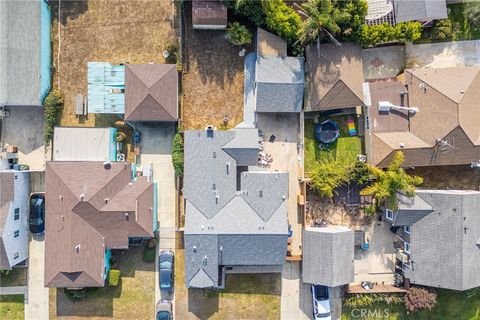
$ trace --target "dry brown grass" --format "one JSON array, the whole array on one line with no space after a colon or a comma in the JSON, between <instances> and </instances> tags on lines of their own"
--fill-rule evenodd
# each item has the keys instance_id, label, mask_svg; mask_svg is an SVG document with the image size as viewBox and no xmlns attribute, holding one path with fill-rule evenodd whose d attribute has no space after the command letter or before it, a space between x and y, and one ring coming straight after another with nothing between
<instances>
[{"instance_id":1,"label":"dry brown grass","mask_svg":"<svg viewBox=\"0 0 480 320\"><path fill-rule=\"evenodd\" d=\"M424 167L418 167L414 169L408 169L409 173L423 177L424 183L420 186L421 188L444 189L476 190L480 190L480 168L471 168L467 165L461 166L446 166Z\"/></svg>"},{"instance_id":2,"label":"dry brown grass","mask_svg":"<svg viewBox=\"0 0 480 320\"><path fill-rule=\"evenodd\" d=\"M231 128L243 120L244 62L245 57L239 57L240 47L233 46L226 40L224 31L214 31L192 30L191 25L191 3L186 1L186 19L187 27L185 39L185 55L186 63L183 78L183 100L182 104L183 124L184 129L200 129L208 125L214 125L221 129ZM246 49L248 53L253 50L251 46ZM228 122L224 124L224 118L228 118Z\"/></svg>"},{"instance_id":3,"label":"dry brown grass","mask_svg":"<svg viewBox=\"0 0 480 320\"><path fill-rule=\"evenodd\" d=\"M74 98L77 93L87 94L87 61L106 61L115 64L128 62L133 63L147 63L151 62L164 63L162 53L165 48L174 41L173 16L173 4L169 1L156 1L146 0L124 1L102 0L100 1L61 1L61 31L60 60L57 56L59 34L58 33L58 2L54 3L52 10L53 15L52 34L54 63L56 70L53 79L54 87L58 87L58 81L60 77L60 89L65 97L65 105L60 124L64 126L109 126L119 119L115 117L90 114L86 117L77 117L74 112Z\"/></svg>"},{"instance_id":4,"label":"dry brown grass","mask_svg":"<svg viewBox=\"0 0 480 320\"><path fill-rule=\"evenodd\" d=\"M280 274L229 274L226 278L226 289L216 291L208 289L187 289L185 285L184 262L184 250L177 249L175 255L175 314L177 319L187 320L188 319L280 319L280 301L281 283Z\"/></svg>"}]
</instances>

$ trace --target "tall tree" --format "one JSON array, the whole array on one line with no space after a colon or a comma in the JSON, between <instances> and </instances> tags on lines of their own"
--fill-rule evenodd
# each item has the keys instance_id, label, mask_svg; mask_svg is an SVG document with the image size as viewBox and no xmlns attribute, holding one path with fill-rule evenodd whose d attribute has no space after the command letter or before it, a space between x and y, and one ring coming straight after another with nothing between
<instances>
[{"instance_id":1,"label":"tall tree","mask_svg":"<svg viewBox=\"0 0 480 320\"><path fill-rule=\"evenodd\" d=\"M387 201L395 210L398 204L397 192L402 192L409 196L415 196L415 187L423 183L423 178L418 176L412 176L406 173L404 169L401 167L405 160L403 152L398 151L394 154L394 158L386 170L383 170L373 166L369 166L368 168L370 172L376 179L371 185L364 188L361 192L362 195L372 195L381 201Z\"/></svg>"},{"instance_id":2,"label":"tall tree","mask_svg":"<svg viewBox=\"0 0 480 320\"><path fill-rule=\"evenodd\" d=\"M465 2L464 13L465 16L472 26L476 29L480 28L480 1L476 0L471 0L473 1L469 1Z\"/></svg>"}]
</instances>

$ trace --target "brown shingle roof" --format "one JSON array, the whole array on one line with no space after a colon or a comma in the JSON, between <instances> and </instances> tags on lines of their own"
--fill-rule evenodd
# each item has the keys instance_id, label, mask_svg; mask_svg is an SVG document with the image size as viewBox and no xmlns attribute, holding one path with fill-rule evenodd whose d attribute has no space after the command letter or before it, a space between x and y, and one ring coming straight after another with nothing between
<instances>
[{"instance_id":1,"label":"brown shingle roof","mask_svg":"<svg viewBox=\"0 0 480 320\"><path fill-rule=\"evenodd\" d=\"M125 120L138 121L176 121L178 117L178 110L177 106L178 92L177 88L178 82L178 76L176 66L172 64L127 64L125 71Z\"/></svg>"},{"instance_id":2,"label":"brown shingle roof","mask_svg":"<svg viewBox=\"0 0 480 320\"><path fill-rule=\"evenodd\" d=\"M218 0L192 0L192 22L194 26L221 26L226 27L228 21L227 18L227 7L222 3Z\"/></svg>"},{"instance_id":3,"label":"brown shingle roof","mask_svg":"<svg viewBox=\"0 0 480 320\"><path fill-rule=\"evenodd\" d=\"M0 238L2 234L4 226L8 215L9 205L10 201L12 201L14 196L14 176L13 172L1 172L0 175Z\"/></svg>"},{"instance_id":4,"label":"brown shingle roof","mask_svg":"<svg viewBox=\"0 0 480 320\"><path fill-rule=\"evenodd\" d=\"M306 51L308 86L306 101L306 111L319 111L363 105L363 96L362 85L364 80L363 75L362 59L361 48L354 44L350 43L345 43L341 47L330 44L310 45Z\"/></svg>"},{"instance_id":5,"label":"brown shingle roof","mask_svg":"<svg viewBox=\"0 0 480 320\"><path fill-rule=\"evenodd\" d=\"M402 122L408 119L408 127L400 128L395 124L388 130L379 130L380 125L372 124L371 129L372 134L369 161L376 165L386 166L391 159L394 150L401 149L398 145L400 138L405 140L405 166L421 166L467 164L472 161L480 159L480 98L480 67L457 67L453 68L407 70L405 76L408 89L408 106L420 109L417 113L408 115L395 111L388 114L388 119L393 121L397 119ZM376 84L369 84L372 104L369 110L372 113L378 100L389 100L393 94L388 90L372 90ZM381 117L372 118L376 121L382 121ZM397 87L397 94L400 95L401 87ZM416 139L407 139L407 133L409 138L413 135Z\"/></svg>"},{"instance_id":6,"label":"brown shingle roof","mask_svg":"<svg viewBox=\"0 0 480 320\"><path fill-rule=\"evenodd\" d=\"M130 181L131 174L130 163L112 162L110 169L105 169L102 162L48 162L46 170L46 220L45 285L49 287L88 287L104 285L104 257L106 249L128 247L128 237L153 237L152 217L153 197L153 184L146 181L146 177L139 177L135 183Z\"/></svg>"}]
</instances>

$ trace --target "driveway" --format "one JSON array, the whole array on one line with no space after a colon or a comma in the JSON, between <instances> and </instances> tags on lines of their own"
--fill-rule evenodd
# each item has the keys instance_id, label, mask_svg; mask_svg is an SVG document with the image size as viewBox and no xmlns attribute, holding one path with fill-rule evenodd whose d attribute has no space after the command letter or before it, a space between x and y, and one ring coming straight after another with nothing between
<instances>
[{"instance_id":1,"label":"driveway","mask_svg":"<svg viewBox=\"0 0 480 320\"><path fill-rule=\"evenodd\" d=\"M29 248L28 285L28 293L25 302L25 320L41 320L48 319L49 315L49 289L44 286L44 270L45 248L44 235L32 237L29 244Z\"/></svg>"},{"instance_id":2,"label":"driveway","mask_svg":"<svg viewBox=\"0 0 480 320\"><path fill-rule=\"evenodd\" d=\"M141 148L140 165L152 164L153 170L153 181L156 182L157 190L157 212L159 241L155 264L155 300L156 302L163 298L174 298L172 297L162 297L159 289L158 266L158 254L160 250L168 249L175 252L175 240L176 230L175 207L176 194L175 187L175 178L171 154L173 138L175 133L175 124L167 123L137 123L135 128L141 132Z\"/></svg>"},{"instance_id":3,"label":"driveway","mask_svg":"<svg viewBox=\"0 0 480 320\"><path fill-rule=\"evenodd\" d=\"M281 293L282 291L281 300L281 320L293 320L312 319L312 311L313 311L311 294L309 289L310 285L305 283L301 280L300 267L301 262L295 261L290 262L285 262L282 272L281 287L282 285Z\"/></svg>"},{"instance_id":4,"label":"driveway","mask_svg":"<svg viewBox=\"0 0 480 320\"><path fill-rule=\"evenodd\" d=\"M43 133L44 131L44 115L42 107L9 107L10 116L3 119L2 126L1 145L10 144L18 147L18 157L19 163L29 165L31 170L45 170L45 153Z\"/></svg>"}]
</instances>

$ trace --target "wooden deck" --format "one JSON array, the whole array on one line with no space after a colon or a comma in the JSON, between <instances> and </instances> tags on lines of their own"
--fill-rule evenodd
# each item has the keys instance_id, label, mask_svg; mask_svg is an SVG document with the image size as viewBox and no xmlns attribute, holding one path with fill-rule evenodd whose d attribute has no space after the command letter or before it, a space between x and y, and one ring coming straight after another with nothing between
<instances>
[{"instance_id":1,"label":"wooden deck","mask_svg":"<svg viewBox=\"0 0 480 320\"><path fill-rule=\"evenodd\" d=\"M379 284L374 286L373 289L367 290L366 290L360 285L349 285L347 288L347 293L359 294L360 293L404 293L408 290L401 288L395 287L391 285L383 285Z\"/></svg>"},{"instance_id":2,"label":"wooden deck","mask_svg":"<svg viewBox=\"0 0 480 320\"><path fill-rule=\"evenodd\" d=\"M300 255L292 255L290 256L286 256L286 261L302 261L302 256Z\"/></svg>"}]
</instances>

